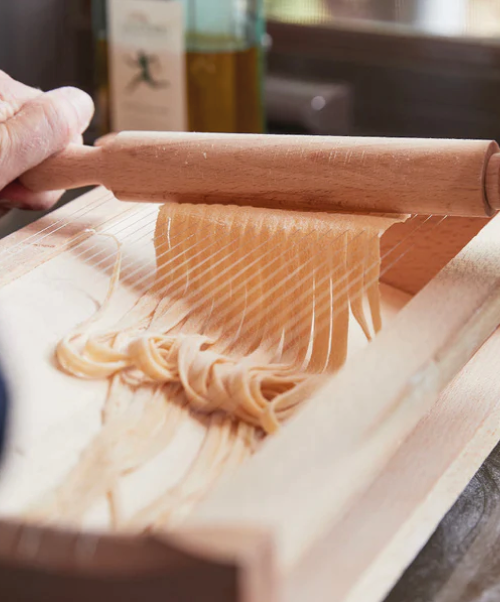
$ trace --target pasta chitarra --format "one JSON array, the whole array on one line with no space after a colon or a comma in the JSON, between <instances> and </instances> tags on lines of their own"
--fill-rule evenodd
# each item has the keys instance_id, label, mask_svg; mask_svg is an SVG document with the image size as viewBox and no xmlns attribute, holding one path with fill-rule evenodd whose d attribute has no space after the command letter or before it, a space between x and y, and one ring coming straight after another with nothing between
<instances>
[{"instance_id":1,"label":"pasta chitarra","mask_svg":"<svg viewBox=\"0 0 500 602\"><path fill-rule=\"evenodd\" d=\"M111 492L119 476L155 455L168 441L186 410L206 417L212 432L201 462L161 503L143 511L132 523L144 526L170 514L179 499L195 501L226 463L237 465L264 435L275 432L323 381L324 375L337 371L346 360L350 315L357 321L368 339L381 328L379 284L381 234L404 216L363 216L169 203L160 208L155 231L156 280L131 310L111 327L100 328L101 319L119 282L120 260L119 251L107 300L96 315L58 343L56 354L61 369L83 379L109 379L111 384L105 409L103 429L65 481L33 511L40 516L64 516L79 519L98 496ZM130 437L126 454L117 443L123 437ZM193 474L199 475L193 488Z\"/></svg>"}]
</instances>

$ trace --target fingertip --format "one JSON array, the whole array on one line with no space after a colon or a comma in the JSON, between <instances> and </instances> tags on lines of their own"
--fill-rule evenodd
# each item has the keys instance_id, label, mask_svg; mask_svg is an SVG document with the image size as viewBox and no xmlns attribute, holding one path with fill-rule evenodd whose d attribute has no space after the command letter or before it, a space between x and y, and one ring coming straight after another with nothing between
<instances>
[{"instance_id":1,"label":"fingertip","mask_svg":"<svg viewBox=\"0 0 500 602\"><path fill-rule=\"evenodd\" d=\"M93 116L94 105L90 96L84 92L75 88L61 88L38 96L24 103L14 117L0 124L0 189L29 169L34 167L53 154L62 150L87 128Z\"/></svg>"},{"instance_id":2,"label":"fingertip","mask_svg":"<svg viewBox=\"0 0 500 602\"><path fill-rule=\"evenodd\" d=\"M69 118L71 129L74 130L74 134L81 134L87 129L92 119L95 109L93 100L87 93L77 88L71 87L64 87L46 93L46 97L56 101L61 106L68 109Z\"/></svg>"}]
</instances>

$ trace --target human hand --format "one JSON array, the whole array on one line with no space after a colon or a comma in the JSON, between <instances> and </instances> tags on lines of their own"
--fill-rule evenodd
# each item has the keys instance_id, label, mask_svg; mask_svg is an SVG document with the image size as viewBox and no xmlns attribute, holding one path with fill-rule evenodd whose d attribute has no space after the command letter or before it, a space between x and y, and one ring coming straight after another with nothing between
<instances>
[{"instance_id":1,"label":"human hand","mask_svg":"<svg viewBox=\"0 0 500 602\"><path fill-rule=\"evenodd\" d=\"M74 88L62 88L45 93L15 81L0 70L0 211L16 208L36 210L46 210L56 203L64 191L33 193L21 185L16 179L28 170L34 167L50 156L64 149L71 142L82 142L82 134L87 128L92 118L94 107L92 100L86 93Z\"/></svg>"}]
</instances>

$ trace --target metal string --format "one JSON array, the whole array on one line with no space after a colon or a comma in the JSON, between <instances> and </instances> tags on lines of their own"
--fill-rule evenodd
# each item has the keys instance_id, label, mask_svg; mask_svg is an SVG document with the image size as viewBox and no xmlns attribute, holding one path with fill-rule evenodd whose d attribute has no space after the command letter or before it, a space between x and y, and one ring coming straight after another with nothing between
<instances>
[{"instance_id":1,"label":"metal string","mask_svg":"<svg viewBox=\"0 0 500 602\"><path fill-rule=\"evenodd\" d=\"M330 290L323 290L315 301L315 315L318 317L322 316L325 312L330 310L331 305ZM340 279L335 282L336 286L344 281L348 282L343 288L335 293L341 296L349 292L351 284L359 281L365 276L362 274L353 280L348 279L353 270L346 272ZM401 253L387 266L381 271L380 276L367 282L364 287L365 290L372 285L377 283L384 274L389 270L403 257L410 251L412 246ZM301 313L294 317L293 321L295 332L294 337L300 339L306 327L302 322L301 317L308 309L302 308ZM364 296L364 290L356 295L349 295L347 301L337 310L341 311L350 306L353 301ZM321 290L321 284L325 283L327 279L331 279L332 273L319 280L318 288ZM431 229L431 231L436 228L447 218L443 216ZM379 263L378 259L377 261L367 267L366 272L372 268L376 268ZM380 258L380 263L391 253L393 249ZM322 303L317 308L317 302ZM303 328L297 332L297 328ZM292 305L297 305L297 302Z\"/></svg>"},{"instance_id":2,"label":"metal string","mask_svg":"<svg viewBox=\"0 0 500 602\"><path fill-rule=\"evenodd\" d=\"M212 283L213 281L218 279L225 273L230 270L233 271L235 265L242 263L246 260L248 256L255 252L256 249L253 249L229 268L218 274L208 281L204 283L205 287ZM176 269L180 269L182 267L189 261L193 261L193 259L202 253L207 252L205 251L216 243L216 241L204 248L194 256L190 255L187 260L176 267ZM257 263L262 261L262 256L256 259L248 266L244 267L244 269L239 271L234 277L239 277L249 270ZM149 212L148 215L144 216L132 224L125 223L124 227L114 234L116 234L123 231L132 226L136 225L145 219L150 218ZM187 255L195 246L200 246L203 241L210 237L210 232L206 237L198 241L183 252ZM192 313L200 307L206 304L206 297L201 297L196 304L191 310ZM216 256L233 245L235 241L234 240L228 242L225 246L217 250ZM124 279L123 283L132 281L133 277L141 268L137 268L133 273L128 275L126 279ZM85 263L88 263L97 256L101 255L104 250L101 250L91 256L86 258ZM213 261L214 254L212 254L195 267L198 268L209 261ZM180 244L169 248L165 252L158 255L157 259L159 259L167 253L171 253L173 249L184 242L183 240ZM170 288L180 280L184 280L185 276L183 273L175 280L169 283ZM127 217L111 224L107 229L108 230L119 224L127 221ZM282 287L284 283L280 281L267 296L271 296L277 289ZM146 276L134 283L136 286L145 282L150 277ZM113 255L112 253L102 259L101 259L97 265L101 265ZM195 279L190 281L190 285L203 277L204 273L200 273ZM241 283L236 289L232 289L230 294L234 295L236 291L243 287L245 283ZM222 259L217 262L211 269L212 269L227 259L228 255L225 255ZM256 307L256 302L252 306L244 308L246 313L247 313ZM280 270L284 270L288 268L291 262L290 260L288 263L284 264L280 267ZM128 265L123 263L123 269L141 261L139 260L135 262L131 261ZM290 295L294 293L296 288L301 286L304 282L299 282L297 286L291 291L287 291ZM396 248L404 242L404 240L398 243L393 249L388 250L390 254ZM138 234L136 233L148 225L146 224L137 230L135 230L133 234ZM270 239L267 239L261 243L260 247L268 243ZM83 253L76 256L82 256L90 251L86 248ZM176 260L178 258L174 257L166 265L162 266L163 269L172 261ZM106 223L110 222L114 218L111 218L102 223L99 227ZM210 293L212 298L217 293L218 289ZM276 278L276 273L269 275L266 281L271 277ZM309 279L311 275L307 274L303 280L305 281ZM352 271L348 271L344 276L344 278L348 277ZM285 282L293 277L293 274L289 274ZM301 245L304 241L304 237L297 243ZM236 253L237 249L228 254L231 256ZM405 238L407 239L414 234L412 232ZM182 234L177 231L176 238L177 238ZM266 300L264 299L259 299L259 304ZM310 258L307 263L312 262L314 258ZM348 245L354 242L353 239L347 243ZM328 259L329 261L333 260L331 254ZM200 232L195 232L189 238L199 233ZM420 224L416 229L421 228L423 224ZM298 269L304 269L304 265L303 265ZM145 236L146 236L152 232L148 231ZM131 211L130 209L123 213L127 213ZM269 254L271 251L270 249L265 255ZM328 233L324 233L320 238L321 238ZM196 292L199 294L202 289ZM276 299L273 304L273 307L276 303ZM331 278L333 273L328 276ZM275 258L271 263L272 263L277 259ZM321 284L321 280L317 285ZM138 239L141 240L143 236ZM82 241L82 244L86 241ZM133 241L136 243L139 241ZM343 250L338 252L344 252ZM429 217L426 221L431 218ZM323 263L320 264L322 267Z\"/></svg>"},{"instance_id":3,"label":"metal string","mask_svg":"<svg viewBox=\"0 0 500 602\"><path fill-rule=\"evenodd\" d=\"M236 265L245 261L247 257L264 245L269 243L271 239L266 239L262 244L248 252L245 256L241 257L238 261L222 272L215 275L208 281L204 282L204 287L208 286L231 270L232 271ZM235 275L234 279L239 278L246 272L252 269L255 264L262 261L262 257L264 257L275 252L275 246L267 251L264 255L259 256L253 261L247 265ZM424 225L421 224L416 228L401 241L387 252L381 259L382 260L404 242L408 239L419 229ZM308 237L313 235L315 231L311 231L298 242L292 242L291 246L302 244ZM206 297L203 297L191 310L194 311L206 303ZM345 252L342 250L338 252L330 254L327 259L318 264L322 266L325 261L331 261L333 257L339 253ZM303 269L305 265L315 262L317 258L312 257L299 268ZM280 266L280 270L288 270L291 263L290 261ZM232 289L232 295L244 286L244 282L242 282L234 289ZM264 281L265 284L270 279L275 277L277 272L272 272ZM267 268L275 262L279 260L279 257L275 257L267 264ZM302 286L309 277L309 274L303 279L305 280L298 282L298 287ZM318 242L328 235L328 231L319 237ZM203 274L199 274L196 278L191 281L191 283L203 277ZM218 265L223 261L227 259L227 255L224 258L212 267L212 269ZM181 279L180 277L168 284L171 286ZM217 293L220 289L220 287L209 294L212 296ZM293 278L294 274L289 274L286 280ZM274 295L276 289L273 289L268 295ZM283 281L281 281L275 286L278 287L282 286ZM259 299L259 304L263 301L267 301L267 299ZM252 307L253 308L257 308L256 301ZM204 263L212 258L211 255ZM354 242L353 238L348 244ZM165 292L164 288L159 292ZM224 248L217 251L221 252ZM350 270L348 274L353 273ZM430 217L425 220L427 222ZM166 276L161 279L166 279ZM335 240L339 238L337 236ZM199 265L195 266L199 268ZM224 301L227 298L223 298ZM293 290L291 294L293 294Z\"/></svg>"},{"instance_id":4,"label":"metal string","mask_svg":"<svg viewBox=\"0 0 500 602\"><path fill-rule=\"evenodd\" d=\"M216 280L229 271L234 270L235 265L241 264L246 260L248 256L255 252L259 248L269 243L272 237L270 237L262 242L257 249L255 248L248 252L245 256L241 257L238 261L222 272L217 274L209 280L203 283L205 287L211 284ZM245 266L241 271L237 272L234 278L238 278L248 271L257 263L262 261L262 257L275 251L275 248L272 248L263 255L259 256L250 264ZM383 259L408 239L429 220L433 216L429 216L424 222L420 224L402 240L400 241L384 255ZM219 254L237 242L234 238L216 252L216 253L209 256L195 267L198 268L209 261L213 260L214 256ZM208 247L204 247L194 256L190 256L182 263L176 266L176 269L179 269L209 248L215 245L217 241L213 241ZM169 282L169 288L185 278L185 274L182 274L174 280ZM291 243L291 246L303 244L304 240L315 233L312 230L306 237L302 237L300 241ZM230 256L237 252L237 249L228 255L224 255L222 259L217 262L211 269L212 269L224 261ZM194 311L206 303L206 297L203 297L191 311ZM131 281L135 273L140 272L140 267L127 277L123 282ZM199 241L184 251L182 252L186 254L192 249L200 245L202 241ZM165 254L170 252L179 245L175 245L159 255L158 259L162 258ZM137 286L149 279L149 275L140 279L134 283ZM190 281L190 285L204 277L204 274L202 273ZM162 270L170 263L179 258L175 255L171 260L162 266ZM286 270L289 266L291 261L281 266L279 270ZM236 289L233 289L232 294L243 287L245 283L240 283ZM315 258L311 257L305 265L315 262ZM279 257L275 257L267 266L267 267L279 259ZM114 257L114 253L110 253L105 259L109 259ZM218 293L219 288L211 292L211 296ZM265 281L272 277L276 277L276 273L272 273ZM319 240L328 235L326 231ZM329 254L328 261L332 260L332 254ZM282 286L282 281L275 286L278 287ZM158 292L162 293L165 292L165 287ZM287 279L294 277L292 272ZM165 275L160 282L166 279L168 275ZM306 275L304 281L308 279L310 275ZM193 233L189 238L191 238L197 233ZM132 262L128 265L132 265L138 262ZM210 234L203 239L210 238ZM352 240L347 243L350 244L355 241ZM100 260L99 264L102 264L104 260ZM302 286L303 282L300 282L298 286ZM300 269L305 268L303 263ZM350 271L345 275L350 275ZM343 250L338 252L344 252ZM124 267L127 265L124 263ZM276 291L273 289L273 293Z\"/></svg>"},{"instance_id":5,"label":"metal string","mask_svg":"<svg viewBox=\"0 0 500 602\"><path fill-rule=\"evenodd\" d=\"M76 216L80 217L100 207L113 198L113 194L108 191L108 192L86 206L77 210L68 216L63 217L49 224L41 230L34 233L25 239L20 241L15 244L0 251L0 257L3 255L9 255L8 260L13 255L12 251L21 246L24 247L27 243L34 244L60 230L61 228L74 223L75 219L68 219ZM67 219L61 226L53 231L43 234L45 232L51 228L64 221L64 219Z\"/></svg>"},{"instance_id":6,"label":"metal string","mask_svg":"<svg viewBox=\"0 0 500 602\"><path fill-rule=\"evenodd\" d=\"M205 288L215 280L220 279L222 275L229 270L233 271L235 266L239 263L244 262L249 254L255 253L256 249L252 249L251 251L223 271L218 273L211 279L203 283ZM391 254L418 230L423 227L423 225L433 216L429 216L423 223L421 223L415 228L404 238L391 248L381 259L381 261ZM293 273L289 273L285 281L281 280L267 293L267 297L274 296L275 291L284 286L287 281L293 277ZM320 301L325 300L331 301L330 295L324 292L322 296L317 297L315 301L316 305L318 306L316 310L317 315L321 315L322 311L320 309L321 305L319 305ZM207 297L202 296L194 306L190 309L190 314L194 313L198 308L206 305L206 301ZM310 274L306 274L302 280L298 282L292 290L288 290L287 293L291 296L295 293L295 289L300 288L302 284L310 278ZM246 271L251 269L255 263L262 261L262 254L250 264L245 266L244 269L237 272L237 276L241 275ZM251 306L245 308L246 314L250 310L259 305L267 298L261 298ZM329 274L316 283L318 287L327 279L331 279L333 275L337 270L334 270L334 272ZM172 282L169 283L170 288L179 281L185 279L185 274L181 273L179 277ZM236 291L245 286L244 281L225 296L234 295ZM196 265L196 269L208 261L213 260L214 254L212 254L202 262ZM349 277L353 270L346 272L340 280L336 282L336 285ZM227 254L214 265L210 267L213 269L222 262L227 260L228 255ZM233 241L231 241L221 249L218 250L216 254L219 254L232 244ZM271 306L272 307L277 303L281 303L283 299L275 297L274 301ZM201 273L196 278L191 280L191 284L203 277L205 273ZM276 279L276 271L267 277L266 281L271 278ZM286 270L289 265L289 262L284 264L280 268L280 270ZM349 286L348 284L344 289L336 294L342 294L348 290ZM211 292L211 298L220 290L220 285L219 288ZM315 260L312 256L307 263L302 265L300 269L304 269L304 265ZM263 242L261 246L268 243L272 237L270 237ZM206 247L200 251L195 257L201 253L206 252ZM354 243L355 238L350 240L346 245ZM301 298L292 303L294 306L298 304ZM297 244L303 243L306 237L303 237ZM326 261L332 261L332 256L330 255ZM175 267L179 268L183 266L186 262ZM400 255L402 256L410 250L408 249ZM295 319L295 324L300 323L300 320ZM188 261L192 261L195 258L191 256ZM350 281L349 284L356 282L356 279ZM397 257L391 266L399 259ZM371 284L365 284L365 289ZM203 288L197 291L198 295ZM322 299L326 295L328 299ZM338 252L345 252L344 249ZM275 257L271 263L277 259ZM365 276L363 274L358 279ZM352 295L351 298L349 302L352 302ZM307 235L313 234L313 231ZM270 253L271 249L265 255ZM328 233L324 233L323 237ZM275 247L271 250L275 251ZM230 255L234 254L234 250ZM166 266L162 266L163 270ZM228 326L232 326L231 322ZM288 324L284 328L285 331ZM266 265L269 267L270 263ZM176 260L176 257L172 258ZM375 265L372 267L376 267L376 263ZM373 266L369 266L368 269ZM435 227L437 227L437 223ZM303 309L301 313L303 313Z\"/></svg>"},{"instance_id":7,"label":"metal string","mask_svg":"<svg viewBox=\"0 0 500 602\"><path fill-rule=\"evenodd\" d=\"M240 277L244 272L249 270L254 266L256 262L261 261L262 256L258 258L258 259L248 266L247 266L241 271L236 274L235 277ZM304 240L308 237L303 237L298 241L292 241L288 243L288 246L293 246L303 244ZM250 255L256 251L255 248L250 251L235 264L233 264L232 268L239 263L241 263ZM141 269L139 269L128 275L122 282L130 282L134 275ZM222 248L217 251L217 254L233 244L239 241L233 240L226 245ZM133 282L134 286L141 285L149 277L145 277L137 281ZM164 255L172 251L175 247L167 249L164 253L157 255L157 259L161 259ZM176 269L184 266L187 261L192 261L193 257L191 256L182 264L178 265ZM213 278L205 283L210 284L216 279L220 277L220 274L218 274ZM131 261L128 265L124 263L124 267L127 266L133 265L140 262L140 260L135 261ZM201 252L204 252L215 244L217 243L214 242L206 248L205 246ZM271 239L271 237L265 240L259 247L263 246L268 243ZM319 238L318 242L328 235L328 232L326 232ZM193 248L199 244L198 242L197 244L183 252L185 253ZM202 263L205 263L213 258L210 256ZM190 282L194 282L204 275L200 274L196 279ZM283 269L287 268L290 264L287 264L281 267ZM111 258L115 254L111 253L106 259ZM280 258L276 258L271 261L270 265ZM170 282L170 285L176 283L179 279ZM270 249L266 254L272 253L274 249ZM415 230L420 228L424 224L420 224ZM405 241L400 241L395 248ZM406 237L408 238L414 233L412 232ZM211 237L210 233L204 240ZM310 232L307 236L314 234L314 232ZM310 261L314 261L313 257ZM195 267L199 268L199 264ZM172 259L175 260L176 256ZM219 265L220 261L216 264ZM160 245L161 248L164 245ZM162 270L163 268L166 266L162 266ZM283 242L279 244L284 244ZM203 241L199 241L200 243ZM164 277L162 280L166 278ZM199 255L200 253L196 254Z\"/></svg>"}]
</instances>

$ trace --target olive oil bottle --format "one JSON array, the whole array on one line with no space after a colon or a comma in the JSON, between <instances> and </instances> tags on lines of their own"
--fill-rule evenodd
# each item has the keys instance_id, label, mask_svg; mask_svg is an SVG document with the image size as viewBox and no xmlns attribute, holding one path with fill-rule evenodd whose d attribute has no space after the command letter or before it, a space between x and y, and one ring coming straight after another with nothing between
<instances>
[{"instance_id":1,"label":"olive oil bottle","mask_svg":"<svg viewBox=\"0 0 500 602\"><path fill-rule=\"evenodd\" d=\"M96 65L96 98L99 115L100 133L124 130L186 130L206 132L262 133L264 123L262 98L263 66L261 45L263 36L263 15L262 0L93 0L93 19Z\"/></svg>"}]
</instances>

